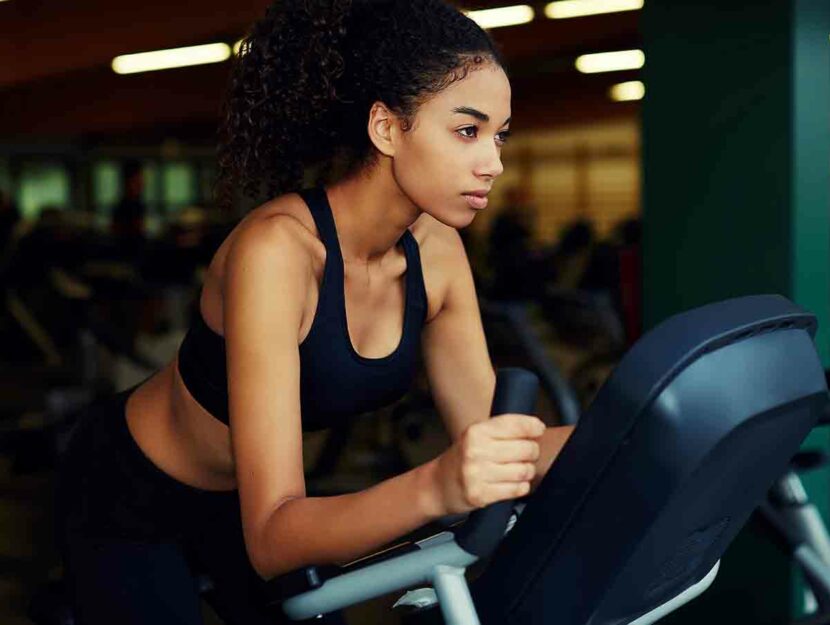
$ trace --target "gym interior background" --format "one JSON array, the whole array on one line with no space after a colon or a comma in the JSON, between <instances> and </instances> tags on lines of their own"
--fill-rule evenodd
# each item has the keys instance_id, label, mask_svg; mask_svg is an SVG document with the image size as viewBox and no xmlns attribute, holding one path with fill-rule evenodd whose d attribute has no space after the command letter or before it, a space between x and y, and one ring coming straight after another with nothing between
<instances>
[{"instance_id":1,"label":"gym interior background","mask_svg":"<svg viewBox=\"0 0 830 625\"><path fill-rule=\"evenodd\" d=\"M597 0L513 6L498 1L459 4L467 10L506 9L476 18L513 20L513 25L488 24L508 59L513 89L513 136L503 152L505 169L487 208L463 234L473 264L494 364L553 368L562 374L583 407L637 336L671 314L708 302L751 293L779 292L817 314L822 325L817 341L826 368L830 357L830 8L826 0L782 0L772 3L690 0L617 2L616 11L567 17L566 10L615 4ZM263 0L185 2L152 0L135 5L97 0L0 0L0 290L0 621L27 624L26 609L37 586L60 575L50 529L50 489L67 426L85 401L138 382L173 355L188 323L204 269L217 245L251 204L239 200L230 213L217 209L212 198L215 132L228 61L123 75L114 71L113 60L123 54L222 43L227 54L267 3ZM310 492L333 493L359 489L436 455L448 443L422 377L401 404L363 419L353 430L308 435L304 450ZM731 549L713 589L666 621L782 623L810 612L810 602L795 567L751 522ZM803 473L809 496L827 521L829 472L819 466ZM348 612L351 622L392 622L386 598ZM553 425L561 418L555 397L542 397L539 413ZM521 308L523 328L517 328L499 314L506 301ZM818 428L804 446L826 452L830 446L826 428Z\"/></svg>"}]
</instances>

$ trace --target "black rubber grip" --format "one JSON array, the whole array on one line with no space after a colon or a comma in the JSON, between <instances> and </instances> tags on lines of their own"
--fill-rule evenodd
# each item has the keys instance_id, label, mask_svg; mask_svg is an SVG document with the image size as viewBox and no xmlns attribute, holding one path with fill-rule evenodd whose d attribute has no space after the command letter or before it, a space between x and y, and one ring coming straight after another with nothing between
<instances>
[{"instance_id":1,"label":"black rubber grip","mask_svg":"<svg viewBox=\"0 0 830 625\"><path fill-rule=\"evenodd\" d=\"M468 553L484 558L488 557L496 548L504 535L514 504L514 500L506 500L495 503L471 513L466 522L454 531L456 543ZM491 416L511 413L534 414L538 393L539 381L536 375L530 371L520 368L502 368L497 371L497 380L491 410Z\"/></svg>"}]
</instances>

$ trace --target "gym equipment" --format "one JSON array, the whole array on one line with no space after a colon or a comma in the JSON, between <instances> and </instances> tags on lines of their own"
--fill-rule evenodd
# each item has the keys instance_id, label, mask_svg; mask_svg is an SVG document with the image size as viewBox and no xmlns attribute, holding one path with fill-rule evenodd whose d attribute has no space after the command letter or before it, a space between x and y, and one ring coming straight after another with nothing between
<instances>
[{"instance_id":1,"label":"gym equipment","mask_svg":"<svg viewBox=\"0 0 830 625\"><path fill-rule=\"evenodd\" d=\"M822 452L804 451L796 454L790 463L790 467L775 483L756 510L758 520L770 539L793 559L803 574L806 585L806 616L795 621L801 625L830 625L830 534L816 507L810 500L799 476L800 472L826 465L828 460ZM826 410L819 425L830 425L830 417Z\"/></svg>"},{"instance_id":2,"label":"gym equipment","mask_svg":"<svg viewBox=\"0 0 830 625\"><path fill-rule=\"evenodd\" d=\"M10 290L9 301L16 302L15 310L31 322L30 328L37 328L44 345L61 346L59 352L56 346L52 363L29 365L3 365L0 369L7 387L15 392L4 395L0 413L0 453L14 455L13 469L22 471L43 468L53 464L60 452L77 413L96 398L114 392L113 382L106 375L104 362L117 358L148 374L161 367L162 363L142 353L116 323L110 321L96 309L95 303L103 298L88 282L59 268L53 268L40 288L45 295L43 309L71 320L72 332L61 343L53 339L46 324L39 323L37 316Z\"/></svg>"},{"instance_id":3,"label":"gym equipment","mask_svg":"<svg viewBox=\"0 0 830 625\"><path fill-rule=\"evenodd\" d=\"M344 567L311 567L273 581L274 599L291 619L300 620L423 583L433 583L435 594L419 591L418 622L435 622L438 609L446 624L587 624L653 623L698 595L712 583L722 554L828 406L825 375L812 341L816 327L816 318L779 296L751 296L705 306L670 318L636 343L605 384L538 488L508 524L505 501L470 515L465 524L413 544L405 544ZM468 589L463 570L492 553L489 564ZM298 581L306 587L297 595Z\"/></svg>"},{"instance_id":4,"label":"gym equipment","mask_svg":"<svg viewBox=\"0 0 830 625\"><path fill-rule=\"evenodd\" d=\"M608 379L536 491L522 502L501 502L470 514L466 522L416 542L402 544L343 567L308 567L271 581L272 602L292 619L309 618L392 592L430 583L435 587L408 592L398 604L411 611L401 616L409 623L492 624L527 625L554 621L560 625L648 624L656 621L706 590L716 576L719 558L828 406L825 376L813 342L816 318L780 296L751 296L716 303L672 317L637 341ZM519 397L528 398L532 384L526 374L518 374ZM485 562L482 574L468 583L462 570ZM504 396L513 401L500 373L495 412ZM43 617L37 624L58 623Z\"/></svg>"},{"instance_id":5,"label":"gym equipment","mask_svg":"<svg viewBox=\"0 0 830 625\"><path fill-rule=\"evenodd\" d=\"M814 504L810 500L798 474L824 466L830 461L824 453L812 450L796 452L785 473L776 479L765 498L756 509L754 514L760 528L765 531L769 539L792 558L805 576L805 606L808 616L798 620L799 625L830 625L830 533ZM520 302L483 302L481 306L483 318L491 325L501 323L518 350L526 356L527 363L540 378L541 385L558 409L562 424L570 425L578 423L580 415L579 402L575 393L544 349L541 338L535 331L527 313L527 304ZM830 411L824 410L818 426L830 425Z\"/></svg>"},{"instance_id":6,"label":"gym equipment","mask_svg":"<svg viewBox=\"0 0 830 625\"><path fill-rule=\"evenodd\" d=\"M519 301L494 301L482 299L479 305L488 341L500 339L510 345L511 350L517 353L532 371L538 376L541 388L557 410L562 425L576 425L580 415L580 407L576 396L558 367L547 353L542 339L535 330L527 311L527 304Z\"/></svg>"}]
</instances>

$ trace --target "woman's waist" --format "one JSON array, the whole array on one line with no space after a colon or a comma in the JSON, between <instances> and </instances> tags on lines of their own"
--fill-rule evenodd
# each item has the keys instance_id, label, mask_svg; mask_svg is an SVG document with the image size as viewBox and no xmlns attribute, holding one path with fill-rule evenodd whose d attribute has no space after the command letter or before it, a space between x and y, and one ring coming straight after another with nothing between
<instances>
[{"instance_id":1,"label":"woman's waist","mask_svg":"<svg viewBox=\"0 0 830 625\"><path fill-rule=\"evenodd\" d=\"M151 462L174 479L194 488L208 490L230 490L236 488L236 484L229 429L206 411L189 393L181 380L175 360L135 390L127 402L127 423L134 440Z\"/></svg>"}]
</instances>

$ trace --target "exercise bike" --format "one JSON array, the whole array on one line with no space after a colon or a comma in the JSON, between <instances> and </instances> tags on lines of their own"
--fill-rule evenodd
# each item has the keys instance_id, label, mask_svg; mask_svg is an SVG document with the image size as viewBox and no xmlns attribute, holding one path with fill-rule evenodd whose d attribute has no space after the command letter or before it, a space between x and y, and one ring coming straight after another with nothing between
<instances>
[{"instance_id":1,"label":"exercise bike","mask_svg":"<svg viewBox=\"0 0 830 625\"><path fill-rule=\"evenodd\" d=\"M578 422L574 432L535 492L521 501L499 502L451 523L447 529L413 542L403 543L343 567L308 567L268 582L271 607L294 621L309 619L390 593L407 591L396 604L404 623L535 625L555 621L561 625L652 624L701 594L714 581L722 554L827 409L828 397L824 371L813 344L817 319L779 296L752 296L712 304L672 317L639 340L627 353ZM538 379L527 371L500 370L492 413L532 411ZM482 567L477 577L467 580L466 569ZM38 624L61 622L42 618Z\"/></svg>"}]
</instances>

